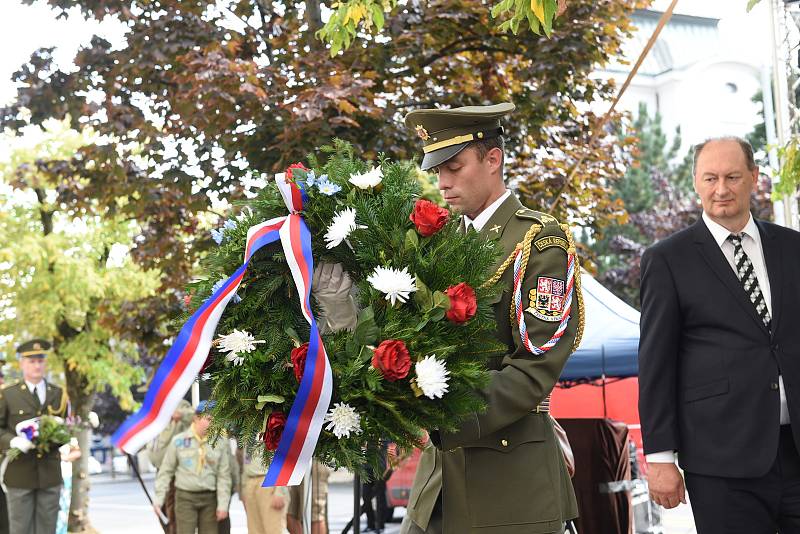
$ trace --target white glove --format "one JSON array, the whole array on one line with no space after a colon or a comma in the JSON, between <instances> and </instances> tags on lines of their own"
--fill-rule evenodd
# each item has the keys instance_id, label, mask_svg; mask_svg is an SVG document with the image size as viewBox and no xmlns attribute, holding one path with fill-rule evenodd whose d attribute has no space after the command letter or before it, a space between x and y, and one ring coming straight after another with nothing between
<instances>
[{"instance_id":1,"label":"white glove","mask_svg":"<svg viewBox=\"0 0 800 534\"><path fill-rule=\"evenodd\" d=\"M19 450L23 453L27 453L34 448L34 444L26 438L21 436L16 436L10 440L10 447L15 448Z\"/></svg>"},{"instance_id":2,"label":"white glove","mask_svg":"<svg viewBox=\"0 0 800 534\"><path fill-rule=\"evenodd\" d=\"M343 269L341 264L321 263L315 268L312 279L312 293L322 309L324 317L319 319L320 327L323 332L334 332L344 329L351 330L356 327L357 317L357 311L350 293L353 284L348 274Z\"/></svg>"}]
</instances>

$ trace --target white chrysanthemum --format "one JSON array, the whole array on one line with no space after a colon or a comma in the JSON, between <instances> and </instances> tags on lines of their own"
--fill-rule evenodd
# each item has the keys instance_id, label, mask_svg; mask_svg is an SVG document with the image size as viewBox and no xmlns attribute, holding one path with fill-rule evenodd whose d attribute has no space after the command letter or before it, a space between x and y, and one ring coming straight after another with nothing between
<instances>
[{"instance_id":1,"label":"white chrysanthemum","mask_svg":"<svg viewBox=\"0 0 800 534\"><path fill-rule=\"evenodd\" d=\"M414 277L408 273L407 268L400 270L382 267L377 267L367 280L374 288L386 294L386 300L390 300L393 306L398 299L401 302L406 302L411 292L417 291Z\"/></svg>"},{"instance_id":2,"label":"white chrysanthemum","mask_svg":"<svg viewBox=\"0 0 800 534\"><path fill-rule=\"evenodd\" d=\"M336 437L340 439L343 437L350 437L350 434L360 434L362 430L360 426L360 416L354 408L345 403L336 403L334 407L329 410L324 419L327 424L326 429L333 432Z\"/></svg>"},{"instance_id":3,"label":"white chrysanthemum","mask_svg":"<svg viewBox=\"0 0 800 534\"><path fill-rule=\"evenodd\" d=\"M449 372L446 368L444 362L437 359L434 354L422 359L415 364L416 379L416 383L425 396L431 399L440 398L448 391L448 380Z\"/></svg>"},{"instance_id":4,"label":"white chrysanthemum","mask_svg":"<svg viewBox=\"0 0 800 534\"><path fill-rule=\"evenodd\" d=\"M342 241L346 239L353 230L366 228L367 226L356 224L356 211L352 208L346 208L335 215L324 236L328 250L340 245Z\"/></svg>"},{"instance_id":5,"label":"white chrysanthemum","mask_svg":"<svg viewBox=\"0 0 800 534\"><path fill-rule=\"evenodd\" d=\"M239 365L243 363L244 359L243 353L249 353L256 349L255 344L266 342L262 340L257 340L249 333L245 331L234 329L232 333L218 337L219 348L223 351L229 351L225 358L235 365Z\"/></svg>"},{"instance_id":6,"label":"white chrysanthemum","mask_svg":"<svg viewBox=\"0 0 800 534\"><path fill-rule=\"evenodd\" d=\"M351 175L348 182L361 189L367 189L374 188L382 182L383 175L380 166L376 166L364 173L359 173Z\"/></svg>"}]
</instances>

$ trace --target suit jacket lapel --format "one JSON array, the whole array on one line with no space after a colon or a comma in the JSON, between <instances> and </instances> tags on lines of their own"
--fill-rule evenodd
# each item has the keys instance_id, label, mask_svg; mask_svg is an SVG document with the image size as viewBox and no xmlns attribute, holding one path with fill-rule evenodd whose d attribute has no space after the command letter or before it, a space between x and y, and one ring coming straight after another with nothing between
<instances>
[{"instance_id":1,"label":"suit jacket lapel","mask_svg":"<svg viewBox=\"0 0 800 534\"><path fill-rule=\"evenodd\" d=\"M20 391L19 390L20 395L26 403L30 405L34 412L37 412L40 408L36 400L26 384L23 379L21 382L19 387Z\"/></svg>"},{"instance_id":2,"label":"suit jacket lapel","mask_svg":"<svg viewBox=\"0 0 800 534\"><path fill-rule=\"evenodd\" d=\"M694 226L695 242L700 250L703 257L717 277L721 280L734 297L738 304L765 333L769 334L769 332L756 312L755 308L744 290L741 283L728 262L719 246L701 218Z\"/></svg>"},{"instance_id":3,"label":"suit jacket lapel","mask_svg":"<svg viewBox=\"0 0 800 534\"><path fill-rule=\"evenodd\" d=\"M782 292L780 289L782 287L781 250L773 233L759 221L756 222L761 238L767 273L770 285L771 315L771 330L775 332L780 313L781 298Z\"/></svg>"}]
</instances>

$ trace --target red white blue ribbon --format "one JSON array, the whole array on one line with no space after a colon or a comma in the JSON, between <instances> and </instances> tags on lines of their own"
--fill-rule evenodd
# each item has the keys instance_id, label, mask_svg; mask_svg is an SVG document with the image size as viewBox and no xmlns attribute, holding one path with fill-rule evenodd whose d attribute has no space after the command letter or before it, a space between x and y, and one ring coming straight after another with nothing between
<instances>
[{"instance_id":1,"label":"red white blue ribbon","mask_svg":"<svg viewBox=\"0 0 800 534\"><path fill-rule=\"evenodd\" d=\"M184 396L200 371L210 350L217 325L226 306L236 293L252 257L261 248L277 241L281 243L300 298L301 311L310 325L309 351L297 396L290 410L282 437L265 479L264 486L299 485L309 467L330 402L332 390L332 371L310 306L311 284L313 269L310 232L300 214L308 198L301 185L286 182L283 175L276 175L276 182L291 214L258 224L248 230L244 263L190 318L183 327L154 376L140 410L127 419L112 437L112 443L127 453L134 453L159 434L168 423L179 402Z\"/></svg>"},{"instance_id":2,"label":"red white blue ribbon","mask_svg":"<svg viewBox=\"0 0 800 534\"><path fill-rule=\"evenodd\" d=\"M522 342L527 351L537 355L542 355L556 345L563 335L566 329L569 320L574 290L574 281L576 257L574 253L568 253L566 296L561 319L555 332L547 342L540 346L533 344L529 338L522 305L522 283L521 266L523 253L521 249L516 254L514 265L514 299L517 321Z\"/></svg>"}]
</instances>

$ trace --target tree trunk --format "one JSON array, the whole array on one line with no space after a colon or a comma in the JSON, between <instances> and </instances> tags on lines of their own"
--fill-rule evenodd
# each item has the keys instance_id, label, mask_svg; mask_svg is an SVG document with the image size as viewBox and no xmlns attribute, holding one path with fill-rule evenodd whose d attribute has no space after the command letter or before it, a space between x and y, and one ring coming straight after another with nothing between
<instances>
[{"instance_id":1,"label":"tree trunk","mask_svg":"<svg viewBox=\"0 0 800 534\"><path fill-rule=\"evenodd\" d=\"M306 0L306 18L312 38L314 38L314 33L322 27L320 0Z\"/></svg>"},{"instance_id":2,"label":"tree trunk","mask_svg":"<svg viewBox=\"0 0 800 534\"><path fill-rule=\"evenodd\" d=\"M88 459L90 454L89 429L84 425L82 425L76 436L82 453L80 459L72 464L72 477L71 500L68 521L68 533L86 534L96 532L90 523L88 514L89 494L90 482L88 472ZM79 417L81 421L88 422L94 399L94 394L87 393L87 379L75 371L65 370L68 393L73 417Z\"/></svg>"}]
</instances>

